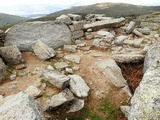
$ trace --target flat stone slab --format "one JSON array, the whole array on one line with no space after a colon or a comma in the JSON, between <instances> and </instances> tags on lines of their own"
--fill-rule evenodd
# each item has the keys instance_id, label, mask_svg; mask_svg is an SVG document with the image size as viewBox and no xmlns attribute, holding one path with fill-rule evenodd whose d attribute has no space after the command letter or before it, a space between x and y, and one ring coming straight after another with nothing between
<instances>
[{"instance_id":1,"label":"flat stone slab","mask_svg":"<svg viewBox=\"0 0 160 120\"><path fill-rule=\"evenodd\" d=\"M70 55L65 55L64 58L75 63L80 63L81 58L80 57L80 56L73 54L68 54Z\"/></svg>"},{"instance_id":2,"label":"flat stone slab","mask_svg":"<svg viewBox=\"0 0 160 120\"><path fill-rule=\"evenodd\" d=\"M70 65L65 62L58 62L54 64L55 68L58 69L63 69L69 67Z\"/></svg>"},{"instance_id":3,"label":"flat stone slab","mask_svg":"<svg viewBox=\"0 0 160 120\"><path fill-rule=\"evenodd\" d=\"M124 25L125 18L118 18L116 19L110 19L101 21L97 21L89 24L85 24L84 27L84 29L89 29L96 30L108 27L119 27L123 25Z\"/></svg>"},{"instance_id":4,"label":"flat stone slab","mask_svg":"<svg viewBox=\"0 0 160 120\"><path fill-rule=\"evenodd\" d=\"M122 51L116 52L118 51L112 52L112 57L116 62L123 63L134 63L139 62L144 60L145 55L143 50L137 49L123 49Z\"/></svg>"},{"instance_id":5,"label":"flat stone slab","mask_svg":"<svg viewBox=\"0 0 160 120\"><path fill-rule=\"evenodd\" d=\"M120 88L127 86L127 82L126 81L123 77L121 70L113 59L104 59L100 61L99 61L95 64L106 77L117 87L122 87Z\"/></svg>"}]
</instances>

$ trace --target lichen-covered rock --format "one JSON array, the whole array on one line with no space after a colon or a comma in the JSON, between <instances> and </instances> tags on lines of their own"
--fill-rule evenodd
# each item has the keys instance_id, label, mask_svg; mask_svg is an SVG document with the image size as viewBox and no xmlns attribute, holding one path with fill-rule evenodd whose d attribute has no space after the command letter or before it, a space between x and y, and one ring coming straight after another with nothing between
<instances>
[{"instance_id":1,"label":"lichen-covered rock","mask_svg":"<svg viewBox=\"0 0 160 120\"><path fill-rule=\"evenodd\" d=\"M145 57L143 71L144 72L150 67L152 63L160 54L160 39L150 47Z\"/></svg>"},{"instance_id":2,"label":"lichen-covered rock","mask_svg":"<svg viewBox=\"0 0 160 120\"><path fill-rule=\"evenodd\" d=\"M21 92L11 97L3 103L0 107L0 119L3 120L45 120L43 113L43 111L41 107L34 99L34 98L25 93Z\"/></svg>"},{"instance_id":3,"label":"lichen-covered rock","mask_svg":"<svg viewBox=\"0 0 160 120\"><path fill-rule=\"evenodd\" d=\"M25 61L21 53L16 45L12 45L12 46L1 47L0 50L0 54L4 60L7 64L18 64L26 62Z\"/></svg>"},{"instance_id":4,"label":"lichen-covered rock","mask_svg":"<svg viewBox=\"0 0 160 120\"><path fill-rule=\"evenodd\" d=\"M49 47L45 44L43 43L39 40L37 40L33 47L33 52L34 50L35 55L39 56L37 57L43 60L46 60L55 56L56 54L56 53L53 49Z\"/></svg>"},{"instance_id":5,"label":"lichen-covered rock","mask_svg":"<svg viewBox=\"0 0 160 120\"><path fill-rule=\"evenodd\" d=\"M20 51L33 51L32 47L35 42L35 41L40 39L43 43L54 49L69 43L71 42L71 33L68 27L64 24L57 23L53 22L48 22L36 21L34 22L24 22L16 25L12 27L7 31L4 45L6 46L11 45L17 45Z\"/></svg>"},{"instance_id":6,"label":"lichen-covered rock","mask_svg":"<svg viewBox=\"0 0 160 120\"><path fill-rule=\"evenodd\" d=\"M131 100L131 108L129 112L128 119L131 120L139 120L143 119L152 120L159 120L160 118L159 114L160 110L160 72L159 74L160 68L160 61L159 63L160 58L159 55L160 41L158 41L158 42L151 46L151 47L148 51L147 55L144 62L144 75L140 84L136 89L134 94Z\"/></svg>"}]
</instances>

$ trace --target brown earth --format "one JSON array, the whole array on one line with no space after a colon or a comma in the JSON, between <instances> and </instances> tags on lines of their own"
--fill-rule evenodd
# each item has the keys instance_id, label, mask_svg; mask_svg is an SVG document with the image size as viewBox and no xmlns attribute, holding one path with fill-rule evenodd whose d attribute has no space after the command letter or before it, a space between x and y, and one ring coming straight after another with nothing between
<instances>
[{"instance_id":1,"label":"brown earth","mask_svg":"<svg viewBox=\"0 0 160 120\"><path fill-rule=\"evenodd\" d=\"M82 58L80 64L77 64L73 63L72 66L78 66L79 70L73 72L76 74L78 74L82 76L82 77L86 82L89 86L91 90L90 91L89 96L85 101L92 113L95 113L103 117L104 115L105 114L98 110L98 108L101 103L101 99L104 98L108 98L108 100L111 106L118 109L116 113L117 117L117 120L124 120L126 119L122 113L121 112L119 108L122 105L126 105L129 99L125 92L120 88L115 87L103 74L95 65L96 62L103 59L110 58L111 58L111 51L109 50L103 50L99 49L91 48L92 50L88 51L84 51L80 50L76 53L74 53L78 55ZM41 97L37 99L39 103L43 106L44 100L48 97L58 93L61 90L49 84L48 83L46 89L42 89L41 82L39 81L43 78L41 78L40 73L42 70L46 69L46 66L52 64L53 60L47 61L43 61L39 59L31 52L23 52L26 61L25 66L26 64L27 68L23 70L16 70L19 71L28 71L30 72L26 75L22 77L18 77L14 80L12 81L8 79L3 83L0 84L0 94L6 96L18 93L18 92L23 91L28 87L31 85L37 86L38 88L42 90L42 97ZM141 68L142 66L140 65L133 68L131 65L128 69L128 65L120 65L121 68L124 76L128 81L129 85L133 90L134 91L138 84L137 83L141 78L142 77ZM136 82L135 79L130 79L130 75L134 78L135 78L136 75ZM61 116L66 115L62 111ZM69 54L71 53L63 52L63 54ZM58 60L60 58L53 58ZM87 42L88 45L91 42ZM47 117L50 114L46 114Z\"/></svg>"}]
</instances>

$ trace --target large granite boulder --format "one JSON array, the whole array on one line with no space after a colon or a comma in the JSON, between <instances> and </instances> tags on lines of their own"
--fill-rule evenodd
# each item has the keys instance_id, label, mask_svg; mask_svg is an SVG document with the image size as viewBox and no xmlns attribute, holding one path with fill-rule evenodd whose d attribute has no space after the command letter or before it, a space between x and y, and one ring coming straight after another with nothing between
<instances>
[{"instance_id":1,"label":"large granite boulder","mask_svg":"<svg viewBox=\"0 0 160 120\"><path fill-rule=\"evenodd\" d=\"M43 111L41 107L34 99L34 98L25 93L21 92L11 97L0 106L0 119L3 120L45 120L43 113Z\"/></svg>"},{"instance_id":2,"label":"large granite boulder","mask_svg":"<svg viewBox=\"0 0 160 120\"><path fill-rule=\"evenodd\" d=\"M17 45L18 48L22 51L32 51L32 47L33 43L35 43L36 40L40 40L45 44L54 49L55 48L57 48L65 44L67 44L71 42L71 33L69 29L66 25L58 23L52 22L45 22L37 21L35 22L26 22L18 24L14 26L7 32L5 41L4 45L6 46L11 45Z\"/></svg>"},{"instance_id":3,"label":"large granite boulder","mask_svg":"<svg viewBox=\"0 0 160 120\"><path fill-rule=\"evenodd\" d=\"M16 45L10 45L12 46L1 47L0 50L0 54L5 62L8 64L19 64L25 62L25 61L21 53Z\"/></svg>"},{"instance_id":4,"label":"large granite boulder","mask_svg":"<svg viewBox=\"0 0 160 120\"><path fill-rule=\"evenodd\" d=\"M53 49L49 47L45 44L43 43L39 40L38 39L33 47L33 50L36 56L37 54L38 58L43 59L41 60L46 60L51 58L55 56L56 54L56 53Z\"/></svg>"},{"instance_id":5,"label":"large granite boulder","mask_svg":"<svg viewBox=\"0 0 160 120\"><path fill-rule=\"evenodd\" d=\"M91 28L91 29L95 31L96 30L102 29L108 27L119 27L124 25L125 23L125 18L117 18L115 19L114 18L110 19L101 21L97 21L92 23L86 24L84 26L85 31L86 30Z\"/></svg>"},{"instance_id":6,"label":"large granite boulder","mask_svg":"<svg viewBox=\"0 0 160 120\"><path fill-rule=\"evenodd\" d=\"M149 49L146 55L144 63L143 72L144 72L150 67L152 63L160 54L160 39L156 42L158 43L154 43Z\"/></svg>"},{"instance_id":7,"label":"large granite boulder","mask_svg":"<svg viewBox=\"0 0 160 120\"><path fill-rule=\"evenodd\" d=\"M7 73L7 67L1 58L0 59L0 82L4 80Z\"/></svg>"},{"instance_id":8,"label":"large granite boulder","mask_svg":"<svg viewBox=\"0 0 160 120\"><path fill-rule=\"evenodd\" d=\"M135 91L134 95L131 100L131 108L129 112L128 119L129 120L139 120L143 119L150 120L159 120L160 118L159 112L160 110L160 73L159 74L160 68L160 64L159 59L160 61L159 52L160 41L159 41L153 45L149 50L146 57L145 62L144 60L145 66L145 72L141 82L140 83L140 84Z\"/></svg>"}]
</instances>

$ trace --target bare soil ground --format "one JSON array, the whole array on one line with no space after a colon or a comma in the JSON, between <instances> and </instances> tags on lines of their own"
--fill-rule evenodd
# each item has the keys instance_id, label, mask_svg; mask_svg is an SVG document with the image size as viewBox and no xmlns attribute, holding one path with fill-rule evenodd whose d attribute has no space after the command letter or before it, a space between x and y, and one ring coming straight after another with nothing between
<instances>
[{"instance_id":1,"label":"bare soil ground","mask_svg":"<svg viewBox=\"0 0 160 120\"><path fill-rule=\"evenodd\" d=\"M91 48L93 49L89 51L84 51L80 50L76 53L74 53L78 55L82 58L80 64L77 64L73 63L73 66L78 66L80 70L74 71L74 74L78 74L82 76L83 80L84 79L91 89L89 95L89 96L86 100L85 104L88 106L92 113L98 114L99 115L103 117L104 115L105 114L98 110L99 107L101 103L101 99L104 98L108 98L109 104L113 107L118 109L116 113L117 117L115 118L118 120L125 120L124 116L120 111L119 107L122 105L126 105L128 100L128 97L124 91L120 88L115 87L107 78L107 77L103 75L103 73L99 71L95 65L96 62L102 59L111 58L111 51L109 50L103 50ZM6 96L12 95L24 90L28 87L32 85L37 87L42 90L42 97L41 97L37 99L39 103L43 106L44 100L48 97L52 95L57 94L60 90L57 88L48 84L47 85L46 89L42 89L41 83L40 80L42 79L39 73L45 69L46 69L47 64L48 65L52 63L49 61L45 61L41 60L35 56L32 52L23 52L26 61L25 66L26 64L27 68L19 71L28 71L30 72L26 75L21 77L17 77L16 79L12 81L8 79L4 82L0 84L0 94ZM125 66L126 65L122 66L124 76L126 76L125 71L126 73ZM70 53L64 52L64 54L72 54ZM136 84L133 89L135 89L137 85L138 84ZM141 71L141 68L137 68L135 69L140 69ZM65 114L66 113L62 113L61 115ZM128 77L125 77L128 79L129 75ZM131 83L133 82L128 82Z\"/></svg>"}]
</instances>

